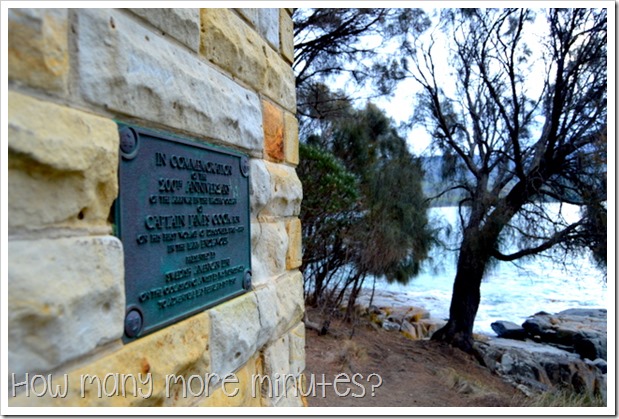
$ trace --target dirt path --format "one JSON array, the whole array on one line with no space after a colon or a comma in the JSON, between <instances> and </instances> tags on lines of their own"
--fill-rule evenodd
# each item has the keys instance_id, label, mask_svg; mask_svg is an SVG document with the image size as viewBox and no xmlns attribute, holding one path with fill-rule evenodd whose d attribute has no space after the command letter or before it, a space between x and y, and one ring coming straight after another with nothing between
<instances>
[{"instance_id":1,"label":"dirt path","mask_svg":"<svg viewBox=\"0 0 619 419\"><path fill-rule=\"evenodd\" d=\"M469 406L518 406L522 396L517 390L478 364L473 357L446 345L430 341L412 341L397 332L389 332L371 327L368 322L357 326L353 338L349 339L351 325L334 322L329 335L319 336L315 330L306 330L306 369L309 406L324 407L367 407L437 406L444 407ZM333 385L339 373L339 380Z\"/></svg>"}]
</instances>

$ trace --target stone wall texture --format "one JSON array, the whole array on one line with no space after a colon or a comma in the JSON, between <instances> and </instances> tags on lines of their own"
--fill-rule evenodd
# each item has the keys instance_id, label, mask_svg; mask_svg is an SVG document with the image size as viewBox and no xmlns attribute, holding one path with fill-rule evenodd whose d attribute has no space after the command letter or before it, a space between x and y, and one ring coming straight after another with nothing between
<instances>
[{"instance_id":1,"label":"stone wall texture","mask_svg":"<svg viewBox=\"0 0 619 419\"><path fill-rule=\"evenodd\" d=\"M6 377L10 406L298 406L305 404L291 383L299 379L305 367L300 222L302 187L294 169L298 163L298 137L294 75L290 66L293 58L293 29L290 9L10 9L8 15L8 236L8 373ZM119 143L117 121L165 131L246 153L249 157L252 266L252 291L124 345L122 340L125 310L124 255L122 242L114 236L112 206L118 195ZM54 388L67 391L54 397Z\"/></svg>"}]
</instances>

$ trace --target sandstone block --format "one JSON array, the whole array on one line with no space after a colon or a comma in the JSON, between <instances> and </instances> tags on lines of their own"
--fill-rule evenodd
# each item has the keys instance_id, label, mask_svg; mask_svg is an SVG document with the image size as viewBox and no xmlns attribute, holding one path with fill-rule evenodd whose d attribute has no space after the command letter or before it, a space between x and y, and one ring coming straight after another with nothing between
<instances>
[{"instance_id":1,"label":"sandstone block","mask_svg":"<svg viewBox=\"0 0 619 419\"><path fill-rule=\"evenodd\" d=\"M251 215L258 216L261 211L266 205L270 199L271 193L271 182L270 175L263 160L259 159L250 159L249 163L250 167L250 201Z\"/></svg>"},{"instance_id":2,"label":"sandstone block","mask_svg":"<svg viewBox=\"0 0 619 419\"><path fill-rule=\"evenodd\" d=\"M203 400L206 390L199 396L198 381L190 378L200 376L204 381L205 374L210 372L209 357L209 333L210 325L208 312L203 312L126 345L119 350L101 358L83 367L70 371L60 371L54 375L55 380L67 372L69 385L67 397L61 398L27 396L23 393L15 398L10 397L10 404L16 406L86 406L90 407L105 406L186 406ZM124 386L117 385L118 393L114 393L114 383L124 379ZM124 388L126 396L122 396L121 388Z\"/></svg>"},{"instance_id":3,"label":"sandstone block","mask_svg":"<svg viewBox=\"0 0 619 419\"><path fill-rule=\"evenodd\" d=\"M233 372L245 364L262 345L264 341L260 343L260 337L263 332L261 324L261 311L257 304L255 293L250 292L210 309L211 323L211 338L210 342L211 356L211 372L221 376Z\"/></svg>"},{"instance_id":4,"label":"sandstone block","mask_svg":"<svg viewBox=\"0 0 619 419\"><path fill-rule=\"evenodd\" d=\"M295 269L300 267L302 262L302 233L301 222L297 217L286 221L286 229L288 236L288 248L286 256L286 269L290 270Z\"/></svg>"},{"instance_id":5,"label":"sandstone block","mask_svg":"<svg viewBox=\"0 0 619 419\"><path fill-rule=\"evenodd\" d=\"M263 115L264 143L265 152L268 157L276 162L280 162L284 160L284 113L280 108L267 101L263 101Z\"/></svg>"},{"instance_id":6,"label":"sandstone block","mask_svg":"<svg viewBox=\"0 0 619 419\"><path fill-rule=\"evenodd\" d=\"M255 383L257 382L255 378L261 374L258 363L253 356L244 366L234 373L234 376L230 376L228 382L221 382L216 385L214 391L200 403L197 405L203 407L257 407L261 406L261 398L259 388L254 388Z\"/></svg>"},{"instance_id":7,"label":"sandstone block","mask_svg":"<svg viewBox=\"0 0 619 419\"><path fill-rule=\"evenodd\" d=\"M24 9L10 8L8 12L8 71L9 79L49 92L66 92L70 67L68 49L68 9Z\"/></svg>"},{"instance_id":8,"label":"sandstone block","mask_svg":"<svg viewBox=\"0 0 619 419\"><path fill-rule=\"evenodd\" d=\"M271 223L264 222L260 223L252 223L251 228L252 260L252 285L258 286L267 282L273 277L281 274L286 271L286 259L288 248L288 237L284 222L279 222Z\"/></svg>"},{"instance_id":9,"label":"sandstone block","mask_svg":"<svg viewBox=\"0 0 619 419\"><path fill-rule=\"evenodd\" d=\"M117 196L118 134L116 125L113 121L80 111L45 102L14 92L9 92L9 122L8 133L9 155L9 227L27 229L56 225L80 227L94 225L106 225L112 203Z\"/></svg>"},{"instance_id":10,"label":"sandstone block","mask_svg":"<svg viewBox=\"0 0 619 419\"><path fill-rule=\"evenodd\" d=\"M285 334L268 345L263 351L263 366L265 374L274 377L277 373L279 376L290 373L289 368L290 348L289 335Z\"/></svg>"},{"instance_id":11,"label":"sandstone block","mask_svg":"<svg viewBox=\"0 0 619 419\"><path fill-rule=\"evenodd\" d=\"M285 160L286 162L297 166L299 162L299 147L298 126L298 122L295 116L289 113L285 113L284 118L284 148Z\"/></svg>"},{"instance_id":12,"label":"sandstone block","mask_svg":"<svg viewBox=\"0 0 619 419\"><path fill-rule=\"evenodd\" d=\"M270 340L281 336L297 324L302 318L304 312L303 281L301 273L297 271L295 272L288 272L265 286L256 290L256 296L260 313L260 319L263 329L263 335L269 334L264 341Z\"/></svg>"},{"instance_id":13,"label":"sandstone block","mask_svg":"<svg viewBox=\"0 0 619 419\"><path fill-rule=\"evenodd\" d=\"M263 216L297 216L300 211L300 207L303 194L302 185L294 169L288 166L252 159L250 162L250 187L251 193L250 202L252 215L259 218Z\"/></svg>"},{"instance_id":14,"label":"sandstone block","mask_svg":"<svg viewBox=\"0 0 619 419\"><path fill-rule=\"evenodd\" d=\"M202 138L207 137L216 141L240 147L254 155L261 156L263 141L261 106L257 94L243 88L190 53L178 48L175 44L139 25L120 12L108 9L80 9L77 13L77 35L80 87L85 100L108 109L183 130Z\"/></svg>"},{"instance_id":15,"label":"sandstone block","mask_svg":"<svg viewBox=\"0 0 619 419\"><path fill-rule=\"evenodd\" d=\"M8 328L9 370L19 375L27 372L34 373L49 371L68 361L86 354L100 346L120 338L123 332L124 316L124 274L122 246L117 238L108 236L29 241L10 241L8 251L10 263L8 269L8 299L9 309Z\"/></svg>"},{"instance_id":16,"label":"sandstone block","mask_svg":"<svg viewBox=\"0 0 619 419\"><path fill-rule=\"evenodd\" d=\"M285 109L292 113L296 113L296 89L294 73L289 63L284 60L280 55L271 49L267 49L268 64L265 82L260 90L270 98L279 104Z\"/></svg>"},{"instance_id":17,"label":"sandstone block","mask_svg":"<svg viewBox=\"0 0 619 419\"><path fill-rule=\"evenodd\" d=\"M303 322L299 322L289 333L289 341L290 345L289 354L290 373L299 376L305 369L305 326Z\"/></svg>"},{"instance_id":18,"label":"sandstone block","mask_svg":"<svg viewBox=\"0 0 619 419\"><path fill-rule=\"evenodd\" d=\"M158 29L185 45L195 52L199 52L200 34L200 10L196 8L135 8L130 11L141 17Z\"/></svg>"},{"instance_id":19,"label":"sandstone block","mask_svg":"<svg viewBox=\"0 0 619 419\"><path fill-rule=\"evenodd\" d=\"M279 9L271 8L241 8L237 11L242 15L251 23L254 28L271 46L277 50L280 46L279 39Z\"/></svg>"},{"instance_id":20,"label":"sandstone block","mask_svg":"<svg viewBox=\"0 0 619 419\"><path fill-rule=\"evenodd\" d=\"M225 9L202 9L202 35L200 52L208 60L233 76L238 78L257 91L264 94L291 112L296 112L296 99L294 75L290 66L265 42L256 38L255 33L251 28L243 23L240 17Z\"/></svg>"},{"instance_id":21,"label":"sandstone block","mask_svg":"<svg viewBox=\"0 0 619 419\"><path fill-rule=\"evenodd\" d=\"M300 207L303 195L302 186L294 168L282 165L267 162L266 166L271 178L271 192L269 201L263 210L263 215L290 216L297 216L300 212Z\"/></svg>"},{"instance_id":22,"label":"sandstone block","mask_svg":"<svg viewBox=\"0 0 619 419\"><path fill-rule=\"evenodd\" d=\"M280 9L280 50L282 55L289 63L293 63L294 59L294 33L293 22L291 17L285 9Z\"/></svg>"},{"instance_id":23,"label":"sandstone block","mask_svg":"<svg viewBox=\"0 0 619 419\"><path fill-rule=\"evenodd\" d=\"M268 379L262 380L261 392L263 401L271 399L277 399L283 395L289 384L294 385L295 377L289 373L289 340L288 335L284 335L267 346L262 352L264 373Z\"/></svg>"}]
</instances>

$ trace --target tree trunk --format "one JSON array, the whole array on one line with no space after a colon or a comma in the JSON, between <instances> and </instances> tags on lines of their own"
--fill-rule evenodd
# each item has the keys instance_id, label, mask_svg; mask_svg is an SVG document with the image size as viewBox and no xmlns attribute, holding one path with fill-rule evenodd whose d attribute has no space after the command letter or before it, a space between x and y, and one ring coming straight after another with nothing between
<instances>
[{"instance_id":1,"label":"tree trunk","mask_svg":"<svg viewBox=\"0 0 619 419\"><path fill-rule=\"evenodd\" d=\"M450 316L447 324L432 335L432 339L446 342L469 353L473 353L473 340L472 335L474 322L480 301L480 287L486 265L489 259L488 242L476 231L468 230L464 237L458 260L457 269L450 308Z\"/></svg>"}]
</instances>

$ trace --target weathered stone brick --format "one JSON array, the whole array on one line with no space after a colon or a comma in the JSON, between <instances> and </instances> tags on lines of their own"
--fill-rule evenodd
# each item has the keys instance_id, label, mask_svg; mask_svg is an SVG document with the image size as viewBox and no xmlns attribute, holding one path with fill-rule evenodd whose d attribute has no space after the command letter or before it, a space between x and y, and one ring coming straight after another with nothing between
<instances>
[{"instance_id":1,"label":"weathered stone brick","mask_svg":"<svg viewBox=\"0 0 619 419\"><path fill-rule=\"evenodd\" d=\"M280 9L280 51L283 57L290 63L294 63L294 33L293 22L291 17L285 9Z\"/></svg>"},{"instance_id":2,"label":"weathered stone brick","mask_svg":"<svg viewBox=\"0 0 619 419\"><path fill-rule=\"evenodd\" d=\"M22 394L15 398L10 397L10 406L86 406L90 407L107 406L187 406L203 400L204 395L193 397L188 387L188 378L192 375L204 375L210 372L210 357L209 340L210 320L208 312L203 312L128 344L116 351L82 367L68 371L60 370L54 374L54 382L58 381L64 372L68 374L69 389L66 397L61 398L27 396ZM137 390L131 379L126 381L126 396L118 395L107 396L101 388L102 397L98 396L99 392L97 379L91 380L93 376L103 381L108 374L136 378ZM107 394L112 394L114 375L108 378ZM23 375L16 377L16 382L23 381ZM182 377L175 382L175 377ZM198 393L194 386L194 394Z\"/></svg>"},{"instance_id":3,"label":"weathered stone brick","mask_svg":"<svg viewBox=\"0 0 619 419\"><path fill-rule=\"evenodd\" d=\"M255 37L255 31L243 23L240 17L225 9L202 9L202 24L201 53L207 59L222 69L246 83L258 92L262 93L291 112L296 112L296 100L294 74L289 64L265 42Z\"/></svg>"},{"instance_id":4,"label":"weathered stone brick","mask_svg":"<svg viewBox=\"0 0 619 419\"><path fill-rule=\"evenodd\" d=\"M294 115L287 112L284 115L284 147L285 161L296 166L299 162L299 148L298 125L298 121Z\"/></svg>"},{"instance_id":5,"label":"weathered stone brick","mask_svg":"<svg viewBox=\"0 0 619 419\"><path fill-rule=\"evenodd\" d=\"M209 311L211 319L211 338L210 342L211 362L211 372L221 376L236 370L246 363L264 343L264 338L261 342L260 336L263 332L260 319L261 317L254 292L249 292L213 308Z\"/></svg>"},{"instance_id":6,"label":"weathered stone brick","mask_svg":"<svg viewBox=\"0 0 619 419\"><path fill-rule=\"evenodd\" d=\"M281 375L289 373L289 354L290 346L288 333L283 335L272 342L263 350L263 363L264 373L270 375L280 374Z\"/></svg>"},{"instance_id":7,"label":"weathered stone brick","mask_svg":"<svg viewBox=\"0 0 619 419\"><path fill-rule=\"evenodd\" d=\"M302 235L301 222L297 217L286 221L286 229L288 236L288 247L286 255L286 269L290 270L295 269L300 267L302 262Z\"/></svg>"},{"instance_id":8,"label":"weathered stone brick","mask_svg":"<svg viewBox=\"0 0 619 419\"><path fill-rule=\"evenodd\" d=\"M278 164L256 159L250 160L251 197L250 202L252 215L257 218L261 218L275 216L297 216L300 211L300 207L303 194L302 185L294 169L293 168L282 164Z\"/></svg>"},{"instance_id":9,"label":"weathered stone brick","mask_svg":"<svg viewBox=\"0 0 619 419\"><path fill-rule=\"evenodd\" d=\"M263 160L259 159L250 159L250 203L251 213L255 218L259 215L261 211L270 199L271 193L271 181L269 173Z\"/></svg>"},{"instance_id":10,"label":"weathered stone brick","mask_svg":"<svg viewBox=\"0 0 619 419\"><path fill-rule=\"evenodd\" d=\"M68 9L22 9L10 8L8 12L8 71L9 79L23 83L31 87L42 89L48 92L58 92L63 93L67 90L69 70L68 37Z\"/></svg>"},{"instance_id":11,"label":"weathered stone brick","mask_svg":"<svg viewBox=\"0 0 619 419\"><path fill-rule=\"evenodd\" d=\"M230 376L228 383L219 382L214 389L198 406L203 407L257 407L261 406L261 397L259 388L252 388L259 380L255 379L262 373L259 366L260 362L257 362L256 357L252 357L246 364L234 373L234 376ZM235 378L238 382L231 381Z\"/></svg>"},{"instance_id":12,"label":"weathered stone brick","mask_svg":"<svg viewBox=\"0 0 619 419\"><path fill-rule=\"evenodd\" d=\"M264 286L256 289L255 293L257 298L260 315L260 322L262 326L262 336L266 338L265 342L274 340L286 333L300 322L303 316L304 310L303 283L303 277L299 271L292 271L284 274L272 280Z\"/></svg>"},{"instance_id":13,"label":"weathered stone brick","mask_svg":"<svg viewBox=\"0 0 619 419\"><path fill-rule=\"evenodd\" d=\"M282 274L286 269L286 257L288 246L288 236L283 222L263 222L259 223L255 222L251 224L252 264L252 283L257 286L270 281L272 277Z\"/></svg>"},{"instance_id":14,"label":"weathered stone brick","mask_svg":"<svg viewBox=\"0 0 619 419\"><path fill-rule=\"evenodd\" d=\"M273 100L292 113L296 113L296 101L295 78L291 67L279 54L272 50L267 49L268 65L266 75L266 80L261 90L266 95Z\"/></svg>"},{"instance_id":15,"label":"weathered stone brick","mask_svg":"<svg viewBox=\"0 0 619 419\"><path fill-rule=\"evenodd\" d=\"M271 8L242 8L237 9L252 25L257 32L276 50L278 50L280 45L279 40L279 9Z\"/></svg>"},{"instance_id":16,"label":"weathered stone brick","mask_svg":"<svg viewBox=\"0 0 619 419\"><path fill-rule=\"evenodd\" d=\"M294 169L285 165L266 162L265 164L271 179L271 190L270 199L262 211L261 215L294 216L299 215L301 202L303 196L302 185Z\"/></svg>"},{"instance_id":17,"label":"weathered stone brick","mask_svg":"<svg viewBox=\"0 0 619 419\"><path fill-rule=\"evenodd\" d=\"M289 339L290 347L289 352L290 356L289 360L290 368L290 373L296 376L300 375L305 369L305 325L303 322L299 322L289 333Z\"/></svg>"},{"instance_id":18,"label":"weathered stone brick","mask_svg":"<svg viewBox=\"0 0 619 419\"><path fill-rule=\"evenodd\" d=\"M15 92L9 92L9 121L8 134L9 156L9 229L34 229L51 226L88 227L106 225L112 204L117 195L118 134L116 125L113 121L84 112L35 99Z\"/></svg>"},{"instance_id":19,"label":"weathered stone brick","mask_svg":"<svg viewBox=\"0 0 619 419\"><path fill-rule=\"evenodd\" d=\"M192 50L198 52L200 41L200 10L196 8L139 8L129 10L144 19L167 35L169 35L190 48Z\"/></svg>"},{"instance_id":20,"label":"weathered stone brick","mask_svg":"<svg viewBox=\"0 0 619 419\"><path fill-rule=\"evenodd\" d=\"M286 375L290 374L289 367L289 351L290 347L289 340L289 336L285 334L269 344L262 352L264 373L270 380L262 382L262 396L265 398L277 398L284 393L287 384Z\"/></svg>"},{"instance_id":21,"label":"weathered stone brick","mask_svg":"<svg viewBox=\"0 0 619 419\"><path fill-rule=\"evenodd\" d=\"M263 116L264 144L265 152L267 156L277 162L280 162L284 160L284 113L278 106L274 105L268 101L263 101Z\"/></svg>"},{"instance_id":22,"label":"weathered stone brick","mask_svg":"<svg viewBox=\"0 0 619 419\"><path fill-rule=\"evenodd\" d=\"M20 376L27 372L36 373L49 371L68 361L84 355L100 346L120 338L123 332L124 314L124 274L122 246L117 238L109 236L35 240L13 240L9 242L8 253L8 305L9 309L8 328L9 370Z\"/></svg>"},{"instance_id":23,"label":"weathered stone brick","mask_svg":"<svg viewBox=\"0 0 619 419\"><path fill-rule=\"evenodd\" d=\"M263 146L262 115L260 101L256 94L238 85L190 53L139 25L119 11L104 9L80 9L77 13L77 34L80 86L83 96L88 102L111 110L193 133L200 138L208 137L217 141L240 147L257 156L261 155Z\"/></svg>"}]
</instances>

